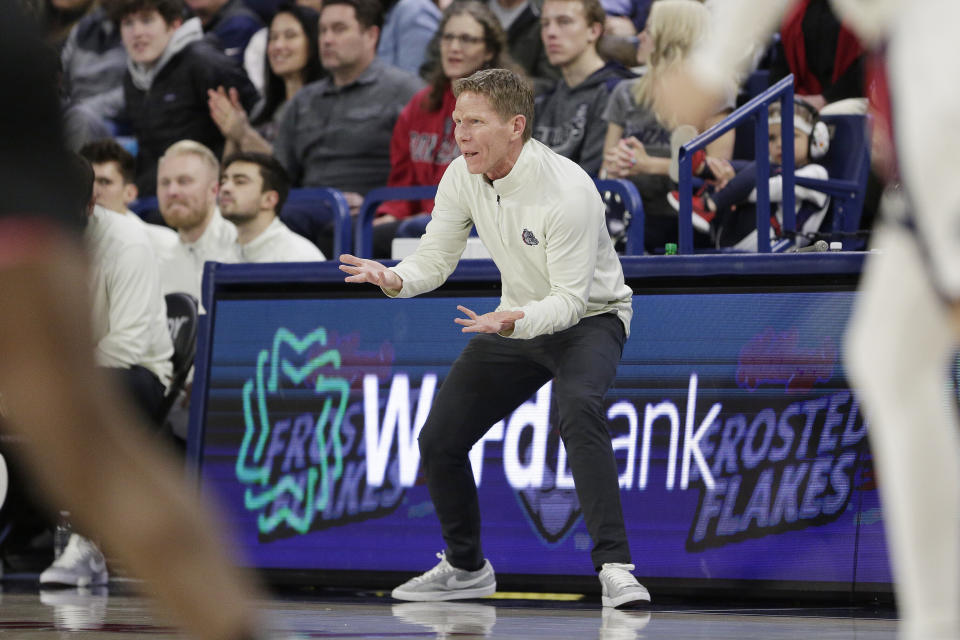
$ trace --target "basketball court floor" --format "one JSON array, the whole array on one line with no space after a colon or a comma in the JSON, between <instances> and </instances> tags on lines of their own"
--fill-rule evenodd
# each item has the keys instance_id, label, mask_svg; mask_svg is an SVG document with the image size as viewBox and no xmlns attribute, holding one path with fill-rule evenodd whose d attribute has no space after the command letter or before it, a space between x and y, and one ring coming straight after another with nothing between
<instances>
[{"instance_id":1,"label":"basketball court floor","mask_svg":"<svg viewBox=\"0 0 960 640\"><path fill-rule=\"evenodd\" d=\"M281 594L275 600L261 605L277 638L361 639L465 639L469 638L582 640L895 640L896 615L889 606L805 606L765 605L752 607L741 604L726 606L685 600L626 611L603 609L598 600L584 599L560 602L503 597L456 603L399 603L380 593L355 594L300 591ZM0 638L103 640L146 637L155 638L182 638L166 619L155 612L148 600L136 594L130 583L112 583L110 588L39 591L30 583L5 584L0 603Z\"/></svg>"}]
</instances>

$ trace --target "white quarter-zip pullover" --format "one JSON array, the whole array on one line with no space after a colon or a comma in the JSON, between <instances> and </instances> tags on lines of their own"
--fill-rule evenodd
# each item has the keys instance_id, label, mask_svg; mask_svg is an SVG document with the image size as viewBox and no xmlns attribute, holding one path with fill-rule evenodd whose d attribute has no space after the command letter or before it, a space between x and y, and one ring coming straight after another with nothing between
<instances>
[{"instance_id":1,"label":"white quarter-zip pullover","mask_svg":"<svg viewBox=\"0 0 960 640\"><path fill-rule=\"evenodd\" d=\"M411 297L440 287L457 265L473 224L501 274L502 292L499 310L522 310L525 316L516 322L511 338L530 338L567 329L587 317L615 311L628 334L632 315L632 290L625 285L622 269L606 228L604 204L593 181L579 166L533 139L525 143L516 163L507 176L491 183L484 175L470 173L462 156L451 162L440 183L431 220L416 252L392 268L404 281L400 292L386 292L399 297Z\"/></svg>"}]
</instances>

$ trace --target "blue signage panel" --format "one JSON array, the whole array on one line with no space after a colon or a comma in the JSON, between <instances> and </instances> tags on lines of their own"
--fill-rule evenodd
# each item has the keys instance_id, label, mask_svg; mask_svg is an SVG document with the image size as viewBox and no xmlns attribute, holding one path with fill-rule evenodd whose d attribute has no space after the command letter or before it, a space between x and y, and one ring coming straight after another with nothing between
<instances>
[{"instance_id":1,"label":"blue signage panel","mask_svg":"<svg viewBox=\"0 0 960 640\"><path fill-rule=\"evenodd\" d=\"M692 293L672 289L634 296L634 320L615 383L605 402L619 470L625 518L638 576L677 579L700 578L842 583L890 583L864 418L855 397L847 387L841 360L842 340L854 295L851 290L747 290L730 288ZM498 304L488 289L407 300L366 297L320 297L286 292L279 300L237 293L213 299L205 375L206 399L200 422L200 470L203 486L221 499L239 535L238 550L249 565L270 569L419 571L444 547L421 472L416 437L439 385L468 339L453 321L458 303L484 313ZM491 430L470 455L482 502L484 551L495 567L517 574L592 574L589 541L553 417L550 383Z\"/></svg>"}]
</instances>

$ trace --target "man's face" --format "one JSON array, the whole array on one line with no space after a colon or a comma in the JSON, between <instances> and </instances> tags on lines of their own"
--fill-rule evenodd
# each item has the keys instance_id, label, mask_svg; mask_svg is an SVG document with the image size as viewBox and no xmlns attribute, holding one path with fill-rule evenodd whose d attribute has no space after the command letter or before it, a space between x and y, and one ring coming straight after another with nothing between
<instances>
[{"instance_id":1,"label":"man's face","mask_svg":"<svg viewBox=\"0 0 960 640\"><path fill-rule=\"evenodd\" d=\"M148 66L157 62L170 41L174 33L182 22L178 19L168 24L157 10L152 9L126 15L122 18L120 26L121 36L125 48L129 56L134 62Z\"/></svg>"},{"instance_id":2,"label":"man's face","mask_svg":"<svg viewBox=\"0 0 960 640\"><path fill-rule=\"evenodd\" d=\"M213 213L217 191L217 175L198 155L189 152L166 157L159 163L157 195L161 215L168 226L181 231L189 231L205 223L208 217Z\"/></svg>"},{"instance_id":3,"label":"man's face","mask_svg":"<svg viewBox=\"0 0 960 640\"><path fill-rule=\"evenodd\" d=\"M582 4L575 0L547 0L543 6L541 18L541 37L550 63L560 68L575 61L587 50L594 47L602 31L602 25L588 25Z\"/></svg>"},{"instance_id":4,"label":"man's face","mask_svg":"<svg viewBox=\"0 0 960 640\"><path fill-rule=\"evenodd\" d=\"M364 30L356 18L355 9L351 6L340 4L324 6L319 22L319 45L322 65L329 71L334 72L361 64L368 56L371 60L376 49L377 30L373 27Z\"/></svg>"},{"instance_id":5,"label":"man's face","mask_svg":"<svg viewBox=\"0 0 960 640\"><path fill-rule=\"evenodd\" d=\"M129 183L125 183L117 163L112 161L101 163L91 163L95 174L94 189L94 197L97 204L108 209L122 213L126 211L128 206L136 197L137 193L136 186Z\"/></svg>"},{"instance_id":6,"label":"man's face","mask_svg":"<svg viewBox=\"0 0 960 640\"><path fill-rule=\"evenodd\" d=\"M224 217L235 224L244 222L253 218L262 210L269 207L264 197L262 176L258 165L253 163L236 161L226 167L221 176L218 200L221 212Z\"/></svg>"},{"instance_id":7,"label":"man's face","mask_svg":"<svg viewBox=\"0 0 960 640\"><path fill-rule=\"evenodd\" d=\"M453 113L456 140L470 172L474 174L483 174L492 180L504 177L512 166L510 155L512 141L522 138L523 124L524 120L522 116L515 116L505 121L495 112L486 96L464 91L458 98Z\"/></svg>"}]
</instances>

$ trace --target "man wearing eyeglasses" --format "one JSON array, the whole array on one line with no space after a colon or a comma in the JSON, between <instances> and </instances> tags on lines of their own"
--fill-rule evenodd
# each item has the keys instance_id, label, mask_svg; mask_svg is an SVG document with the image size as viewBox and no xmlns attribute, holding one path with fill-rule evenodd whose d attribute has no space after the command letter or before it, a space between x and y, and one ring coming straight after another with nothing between
<instances>
[{"instance_id":1,"label":"man wearing eyeglasses","mask_svg":"<svg viewBox=\"0 0 960 640\"><path fill-rule=\"evenodd\" d=\"M554 151L576 162L592 177L596 177L602 164L606 125L602 115L613 87L623 79L634 77L630 71L616 62L605 63L597 51L597 43L602 35L606 13L598 0L545 0L541 16L541 36L549 61L560 69L562 77L550 91L537 98L533 137L549 146Z\"/></svg>"}]
</instances>

